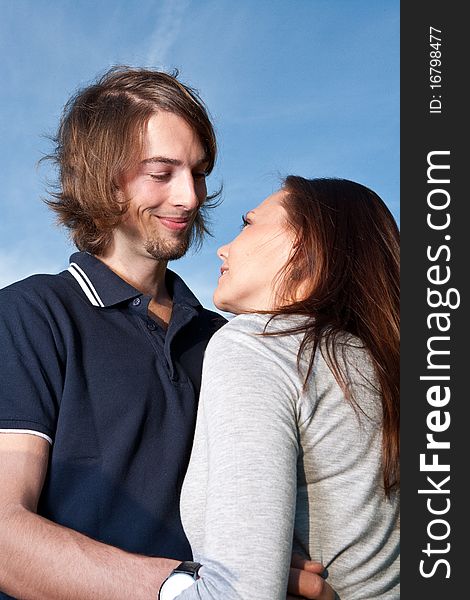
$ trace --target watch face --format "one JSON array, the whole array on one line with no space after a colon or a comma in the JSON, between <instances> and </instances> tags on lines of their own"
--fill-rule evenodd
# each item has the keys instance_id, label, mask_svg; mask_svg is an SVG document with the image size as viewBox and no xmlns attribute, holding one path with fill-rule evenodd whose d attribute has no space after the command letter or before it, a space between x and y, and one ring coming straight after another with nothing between
<instances>
[{"instance_id":1,"label":"watch face","mask_svg":"<svg viewBox=\"0 0 470 600\"><path fill-rule=\"evenodd\" d=\"M160 591L159 598L161 600L174 600L175 597L190 586L195 583L195 579L190 575L185 573L172 573L168 578L163 584Z\"/></svg>"}]
</instances>

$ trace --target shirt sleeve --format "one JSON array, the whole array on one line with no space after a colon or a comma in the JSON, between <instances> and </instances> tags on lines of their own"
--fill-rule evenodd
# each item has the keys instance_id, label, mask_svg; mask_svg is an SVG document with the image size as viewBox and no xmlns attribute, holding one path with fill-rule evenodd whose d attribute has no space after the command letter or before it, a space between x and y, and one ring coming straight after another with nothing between
<instances>
[{"instance_id":1,"label":"shirt sleeve","mask_svg":"<svg viewBox=\"0 0 470 600\"><path fill-rule=\"evenodd\" d=\"M187 477L192 485L206 485L204 531L200 548L193 548L195 560L202 562L201 579L177 597L183 600L242 600L285 600L292 545L296 500L298 437L296 422L296 403L298 394L293 373L286 370L285 360L271 349L277 346L281 338L264 337L239 329L232 322L216 334L209 344L204 361L203 379L193 455ZM207 470L201 467L206 458Z\"/></svg>"},{"instance_id":2,"label":"shirt sleeve","mask_svg":"<svg viewBox=\"0 0 470 600\"><path fill-rule=\"evenodd\" d=\"M0 296L0 432L21 432L32 433L43 437L52 443L54 435L57 411L62 384L61 366L50 318L47 309L39 299L10 287L1 291Z\"/></svg>"}]
</instances>

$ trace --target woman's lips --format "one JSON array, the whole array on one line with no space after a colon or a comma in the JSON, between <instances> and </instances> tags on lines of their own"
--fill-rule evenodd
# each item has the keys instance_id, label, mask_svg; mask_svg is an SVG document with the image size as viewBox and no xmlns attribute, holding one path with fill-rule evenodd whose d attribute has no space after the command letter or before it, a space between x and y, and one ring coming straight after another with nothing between
<instances>
[{"instance_id":1,"label":"woman's lips","mask_svg":"<svg viewBox=\"0 0 470 600\"><path fill-rule=\"evenodd\" d=\"M173 231L181 231L185 229L189 224L190 220L185 218L181 218L163 217L157 217L164 226Z\"/></svg>"}]
</instances>

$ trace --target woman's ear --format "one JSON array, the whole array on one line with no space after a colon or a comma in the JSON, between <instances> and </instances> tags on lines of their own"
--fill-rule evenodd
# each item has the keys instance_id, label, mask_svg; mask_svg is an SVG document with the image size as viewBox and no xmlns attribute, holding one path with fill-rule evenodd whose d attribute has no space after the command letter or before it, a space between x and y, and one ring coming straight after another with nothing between
<instances>
[{"instance_id":1,"label":"woman's ear","mask_svg":"<svg viewBox=\"0 0 470 600\"><path fill-rule=\"evenodd\" d=\"M300 238L296 235L293 240L292 243L292 248L293 252L296 252L301 246L301 242Z\"/></svg>"}]
</instances>

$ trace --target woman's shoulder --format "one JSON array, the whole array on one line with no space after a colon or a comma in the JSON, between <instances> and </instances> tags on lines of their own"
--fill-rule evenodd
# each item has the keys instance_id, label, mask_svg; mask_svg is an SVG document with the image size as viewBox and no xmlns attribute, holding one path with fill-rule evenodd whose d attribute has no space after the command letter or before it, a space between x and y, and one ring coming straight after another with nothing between
<instances>
[{"instance_id":1,"label":"woman's shoulder","mask_svg":"<svg viewBox=\"0 0 470 600\"><path fill-rule=\"evenodd\" d=\"M304 325L307 317L300 315L281 315L274 317L270 314L250 313L238 315L231 319L214 334L207 347L206 357L219 360L223 357L233 364L257 365L265 363L270 369L278 367L281 373L288 374L292 379L302 381L308 369L311 353L310 345L303 347L299 357L299 352L305 333ZM375 386L375 370L368 350L360 339L348 332L338 332L337 334L320 342L309 380L324 379L334 381L335 377L332 371L330 358L334 357L336 364L351 383L364 384Z\"/></svg>"},{"instance_id":2,"label":"woman's shoulder","mask_svg":"<svg viewBox=\"0 0 470 600\"><path fill-rule=\"evenodd\" d=\"M231 318L221 329L217 335L224 336L236 335L238 333L258 334L280 332L286 331L296 326L307 318L300 315L274 315L267 313L244 313Z\"/></svg>"},{"instance_id":3,"label":"woman's shoulder","mask_svg":"<svg viewBox=\"0 0 470 600\"><path fill-rule=\"evenodd\" d=\"M271 370L277 366L284 374L288 373L292 378L297 378L297 355L301 340L300 336L284 335L265 335L276 331L283 332L289 327L284 317L272 319L272 315L255 313L239 315L231 319L214 334L209 343L206 350L206 360L220 360L222 356L227 361L234 365L242 365L259 369L263 364Z\"/></svg>"},{"instance_id":4,"label":"woman's shoulder","mask_svg":"<svg viewBox=\"0 0 470 600\"><path fill-rule=\"evenodd\" d=\"M302 315L278 315L255 313L239 314L232 318L216 332L209 343L208 350L215 348L219 350L224 349L237 348L245 352L249 351L264 354L280 354L284 358L298 355L306 330L303 326L308 325L309 317ZM338 332L332 337L328 337L320 342L316 360L322 362L322 358L331 354L335 355L340 365L349 364L360 365L361 367L370 366L370 354L361 340L357 337L347 332ZM309 344L302 349L301 362L309 361Z\"/></svg>"},{"instance_id":5,"label":"woman's shoulder","mask_svg":"<svg viewBox=\"0 0 470 600\"><path fill-rule=\"evenodd\" d=\"M234 404L238 409L249 410L245 403L251 406L255 397L257 410L266 410L273 411L287 423L294 423L299 399L301 394L302 384L297 367L297 358L298 346L291 345L284 336L275 336L263 335L267 324L269 330L269 315L255 314L243 314L232 319L213 335L206 349L203 365L201 396L205 406L210 405L213 412L213 403L217 402L219 407Z\"/></svg>"},{"instance_id":6,"label":"woman's shoulder","mask_svg":"<svg viewBox=\"0 0 470 600\"><path fill-rule=\"evenodd\" d=\"M294 327L297 320L295 316L274 316L270 314L249 313L235 316L219 329L210 340L208 349L226 344L230 344L234 342L247 350L259 351L264 350L276 353L281 347L288 348L289 352L298 352L301 336L283 333ZM271 335L276 333L280 335Z\"/></svg>"}]
</instances>

